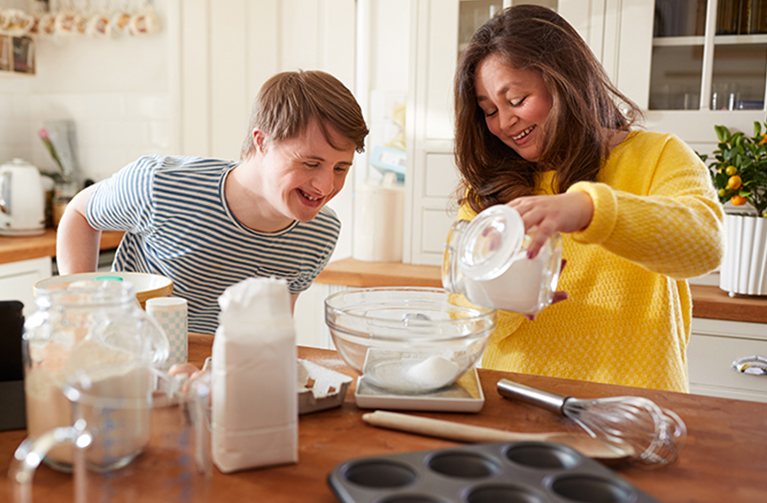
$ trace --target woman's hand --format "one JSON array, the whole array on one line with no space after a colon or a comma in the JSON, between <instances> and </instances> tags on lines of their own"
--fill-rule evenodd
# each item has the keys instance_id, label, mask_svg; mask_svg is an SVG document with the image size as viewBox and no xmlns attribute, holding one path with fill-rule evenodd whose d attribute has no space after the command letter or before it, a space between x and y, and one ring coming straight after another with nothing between
<instances>
[{"instance_id":1,"label":"woman's hand","mask_svg":"<svg viewBox=\"0 0 767 503\"><path fill-rule=\"evenodd\" d=\"M570 193L541 196L528 196L515 199L506 204L519 212L523 220L527 234L531 235L532 240L528 248L528 258L534 258L549 237L557 232L566 233L579 231L586 228L591 222L593 215L593 203L588 193L575 191Z\"/></svg>"}]
</instances>

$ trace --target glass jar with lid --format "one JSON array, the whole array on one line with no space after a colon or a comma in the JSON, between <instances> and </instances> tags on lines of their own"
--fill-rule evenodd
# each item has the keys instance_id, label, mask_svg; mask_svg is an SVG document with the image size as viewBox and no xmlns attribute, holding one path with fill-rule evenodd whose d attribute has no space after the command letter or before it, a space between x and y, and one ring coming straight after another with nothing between
<instances>
[{"instance_id":1,"label":"glass jar with lid","mask_svg":"<svg viewBox=\"0 0 767 503\"><path fill-rule=\"evenodd\" d=\"M515 312L527 315L536 315L552 302L560 274L562 254L562 237L556 233L548 239L535 258L529 259L526 252L532 238L525 234L524 224L517 210L505 205L496 205L484 210L471 221L458 221L453 224L448 236L442 272L443 286L449 291L462 294L472 303L483 307Z\"/></svg>"},{"instance_id":2,"label":"glass jar with lid","mask_svg":"<svg viewBox=\"0 0 767 503\"><path fill-rule=\"evenodd\" d=\"M71 283L60 283L36 290L36 303L38 310L25 321L22 346L24 363L27 428L29 435L39 434L60 426L70 426L72 422L69 403L62 392L62 387L68 376L78 370L99 366L134 364L138 366L161 366L168 357L169 345L167 338L155 320L147 315L138 304L133 286L129 283L114 281L90 282L79 281ZM61 446L50 451L45 459L46 464L61 471L71 471L72 451L70 446ZM105 376L102 386L109 386L109 376Z\"/></svg>"}]
</instances>

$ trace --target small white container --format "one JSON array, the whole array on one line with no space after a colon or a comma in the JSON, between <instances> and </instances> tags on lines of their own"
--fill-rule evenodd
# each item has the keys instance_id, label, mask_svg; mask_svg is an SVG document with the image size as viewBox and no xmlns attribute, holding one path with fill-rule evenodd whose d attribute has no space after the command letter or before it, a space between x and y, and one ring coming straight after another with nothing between
<instances>
[{"instance_id":1,"label":"small white container","mask_svg":"<svg viewBox=\"0 0 767 503\"><path fill-rule=\"evenodd\" d=\"M497 205L483 210L473 221L457 221L453 225L448 236L442 274L443 287L452 292L464 294L469 301L482 307L515 312L527 315L535 315L551 303L558 281L561 268L562 249L561 236L557 233L548 239L536 257L532 259L527 258L527 249L531 240L530 236L525 235L524 224L518 212L507 205Z\"/></svg>"}]
</instances>

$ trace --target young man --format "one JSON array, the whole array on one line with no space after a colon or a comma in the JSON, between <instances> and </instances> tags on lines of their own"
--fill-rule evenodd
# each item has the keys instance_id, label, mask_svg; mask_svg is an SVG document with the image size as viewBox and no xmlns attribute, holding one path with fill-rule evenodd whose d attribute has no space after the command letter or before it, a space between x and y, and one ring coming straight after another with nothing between
<instances>
[{"instance_id":1,"label":"young man","mask_svg":"<svg viewBox=\"0 0 767 503\"><path fill-rule=\"evenodd\" d=\"M341 223L327 204L342 188L356 152L362 152L368 131L358 103L342 83L327 73L316 71L281 72L265 83L255 101L240 161L170 156L145 156L128 165L113 176L81 191L70 203L58 227L57 257L60 274L95 271L101 230L125 230L112 270L158 273L174 280L174 295L188 299L189 331L213 335L218 325L218 298L225 288L250 276L286 278L294 305L299 292L307 289L329 260L338 238Z\"/></svg>"}]
</instances>

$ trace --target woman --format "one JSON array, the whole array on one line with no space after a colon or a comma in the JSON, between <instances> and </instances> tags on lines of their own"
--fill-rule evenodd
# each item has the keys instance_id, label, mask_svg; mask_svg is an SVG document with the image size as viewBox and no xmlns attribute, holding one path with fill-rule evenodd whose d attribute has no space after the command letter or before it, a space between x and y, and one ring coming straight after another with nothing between
<instances>
[{"instance_id":1,"label":"woman","mask_svg":"<svg viewBox=\"0 0 767 503\"><path fill-rule=\"evenodd\" d=\"M482 359L485 367L533 374L687 392L688 386L686 352L693 309L687 279L705 274L719 267L723 251L723 213L705 167L693 151L674 135L631 130L640 109L610 83L603 69L576 31L559 15L543 6L521 5L504 10L475 32L459 63L455 80L456 160L463 178L460 219L470 219L483 209L496 204L506 204L518 210L533 240L528 253L534 257L547 238L557 232L564 234L563 255L567 262L558 287L568 292L569 299L550 306L532 320L515 313L500 313L499 325Z\"/></svg>"}]
</instances>

